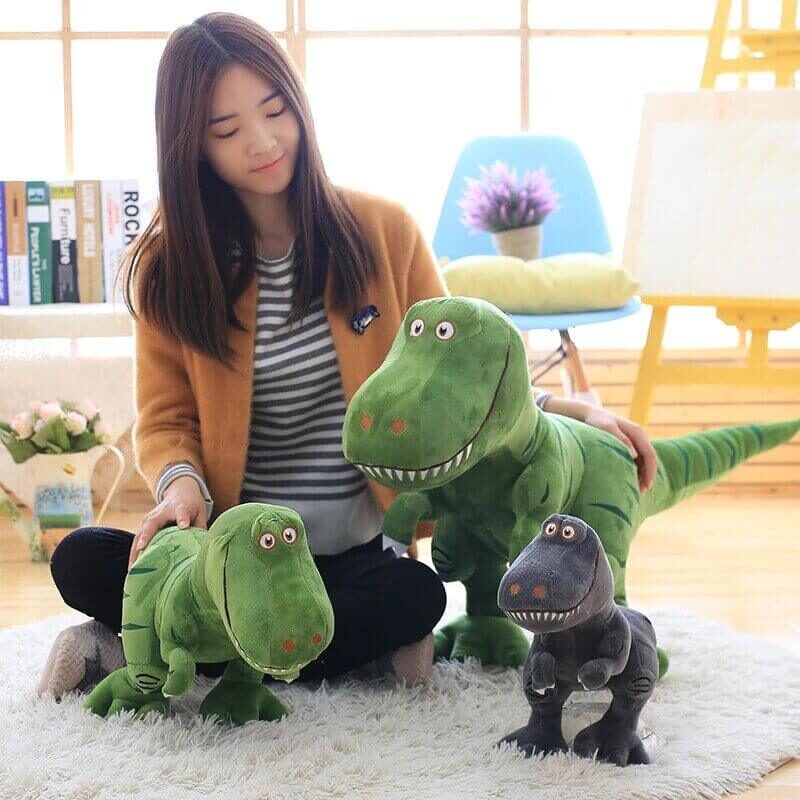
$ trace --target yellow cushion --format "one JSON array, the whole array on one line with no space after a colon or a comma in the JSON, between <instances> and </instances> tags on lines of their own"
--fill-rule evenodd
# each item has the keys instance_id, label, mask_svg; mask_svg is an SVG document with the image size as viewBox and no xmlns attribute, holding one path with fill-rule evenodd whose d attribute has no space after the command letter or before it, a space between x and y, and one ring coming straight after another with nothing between
<instances>
[{"instance_id":1,"label":"yellow cushion","mask_svg":"<svg viewBox=\"0 0 800 800\"><path fill-rule=\"evenodd\" d=\"M499 255L467 256L446 263L442 268L442 274L451 295L479 297L491 302L506 312L536 314L573 312L614 308L624 305L637 291L639 284L612 256L589 253L574 253L527 261L519 258Z\"/></svg>"}]
</instances>

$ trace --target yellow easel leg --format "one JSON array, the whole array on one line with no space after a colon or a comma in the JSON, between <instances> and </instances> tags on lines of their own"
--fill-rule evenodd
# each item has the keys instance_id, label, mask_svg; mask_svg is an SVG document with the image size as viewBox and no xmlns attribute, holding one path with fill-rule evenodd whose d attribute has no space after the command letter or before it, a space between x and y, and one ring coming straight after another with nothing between
<instances>
[{"instance_id":1,"label":"yellow easel leg","mask_svg":"<svg viewBox=\"0 0 800 800\"><path fill-rule=\"evenodd\" d=\"M669 306L654 306L649 327L646 343L642 353L630 410L630 418L643 426L647 423L654 388L660 362L662 343Z\"/></svg>"}]
</instances>

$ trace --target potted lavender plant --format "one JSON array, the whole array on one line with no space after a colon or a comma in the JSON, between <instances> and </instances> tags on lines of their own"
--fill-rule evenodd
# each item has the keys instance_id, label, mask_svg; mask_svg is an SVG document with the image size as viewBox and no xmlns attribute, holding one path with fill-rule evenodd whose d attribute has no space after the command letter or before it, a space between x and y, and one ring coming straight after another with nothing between
<instances>
[{"instance_id":1,"label":"potted lavender plant","mask_svg":"<svg viewBox=\"0 0 800 800\"><path fill-rule=\"evenodd\" d=\"M540 257L542 236L541 225L545 218L556 209L560 196L552 191L552 179L548 178L544 167L534 171L527 171L519 182L516 171L503 162L498 161L490 168L480 166L481 178L466 178L467 186L459 203L463 213L460 221L472 230L489 232L498 253L528 260Z\"/></svg>"}]
</instances>

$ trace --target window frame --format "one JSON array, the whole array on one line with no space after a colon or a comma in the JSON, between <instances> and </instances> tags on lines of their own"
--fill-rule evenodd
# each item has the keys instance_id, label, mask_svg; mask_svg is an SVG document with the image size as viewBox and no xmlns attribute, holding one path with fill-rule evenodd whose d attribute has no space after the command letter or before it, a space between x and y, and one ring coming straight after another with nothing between
<instances>
[{"instance_id":1,"label":"window frame","mask_svg":"<svg viewBox=\"0 0 800 800\"><path fill-rule=\"evenodd\" d=\"M309 38L331 38L342 39L387 37L396 38L418 38L422 37L443 38L466 36L475 37L508 37L519 41L520 132L529 130L531 119L530 96L530 53L536 39L542 37L708 37L709 30L684 28L608 29L585 28L579 29L548 29L534 27L530 18L528 0L519 0L519 26L509 28L333 30L309 29L306 23L306 0L285 0L286 28L271 31L286 44L288 52L305 80L306 48ZM171 31L155 30L118 31L111 30L76 31L71 28L71 0L62 0L62 25L58 31L22 31L0 32L0 40L59 40L62 46L63 84L63 109L64 117L66 178L74 176L75 152L72 61L72 42L80 40L114 39L118 40L167 39ZM736 36L738 31L730 30L729 35Z\"/></svg>"}]
</instances>

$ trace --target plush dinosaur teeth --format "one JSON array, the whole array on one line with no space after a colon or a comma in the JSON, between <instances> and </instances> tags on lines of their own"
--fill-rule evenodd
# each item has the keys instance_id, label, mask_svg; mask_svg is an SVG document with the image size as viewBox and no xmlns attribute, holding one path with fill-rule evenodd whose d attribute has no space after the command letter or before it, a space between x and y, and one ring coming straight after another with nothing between
<instances>
[{"instance_id":1,"label":"plush dinosaur teeth","mask_svg":"<svg viewBox=\"0 0 800 800\"><path fill-rule=\"evenodd\" d=\"M468 445L447 462L436 466L418 470L402 470L386 467L368 466L357 463L353 465L361 471L375 478L385 478L400 480L416 481L419 474L419 481L423 481L429 476L434 478L441 474L445 474L453 467L457 467L468 460L472 452L473 444L471 441Z\"/></svg>"},{"instance_id":2,"label":"plush dinosaur teeth","mask_svg":"<svg viewBox=\"0 0 800 800\"><path fill-rule=\"evenodd\" d=\"M403 481L403 480L416 481L418 475L420 481L424 481L428 476L435 478L440 474L444 475L452 468L466 462L470 457L474 444L471 442L447 462L435 466L417 470L402 470L386 467L371 466L355 463L354 466L362 472L374 478L388 478Z\"/></svg>"}]
</instances>

